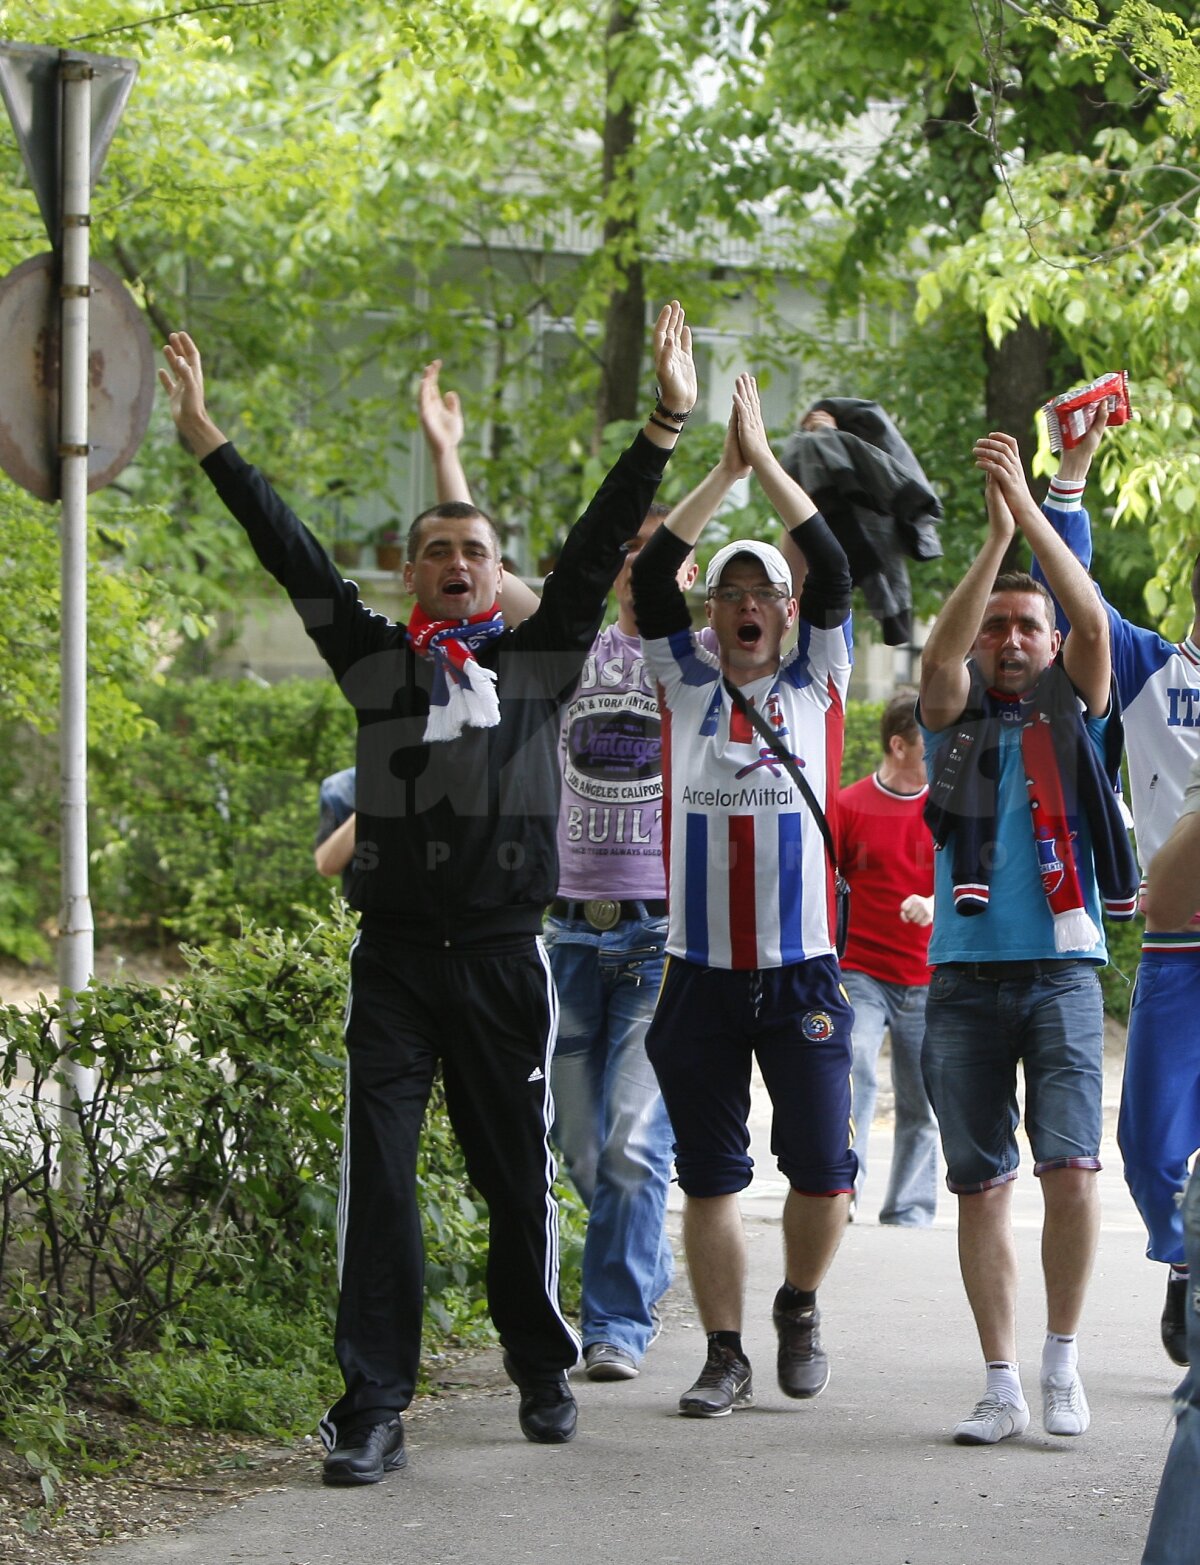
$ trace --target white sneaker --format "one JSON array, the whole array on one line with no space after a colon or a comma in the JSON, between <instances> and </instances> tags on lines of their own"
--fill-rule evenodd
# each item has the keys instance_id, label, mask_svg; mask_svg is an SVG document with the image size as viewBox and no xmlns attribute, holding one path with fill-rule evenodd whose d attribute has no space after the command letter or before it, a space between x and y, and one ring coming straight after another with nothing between
<instances>
[{"instance_id":1,"label":"white sneaker","mask_svg":"<svg viewBox=\"0 0 1200 1565\"><path fill-rule=\"evenodd\" d=\"M1076 1370L1060 1370L1045 1377L1042 1383L1044 1427L1047 1433L1062 1436L1080 1435L1088 1429L1090 1421L1090 1409L1079 1374Z\"/></svg>"},{"instance_id":2,"label":"white sneaker","mask_svg":"<svg viewBox=\"0 0 1200 1565\"><path fill-rule=\"evenodd\" d=\"M953 1435L955 1443L967 1445L992 1444L1023 1433L1029 1425L1029 1409L1024 1403L1020 1405L1004 1400L996 1392L987 1392L977 1404L969 1417L955 1427Z\"/></svg>"}]
</instances>

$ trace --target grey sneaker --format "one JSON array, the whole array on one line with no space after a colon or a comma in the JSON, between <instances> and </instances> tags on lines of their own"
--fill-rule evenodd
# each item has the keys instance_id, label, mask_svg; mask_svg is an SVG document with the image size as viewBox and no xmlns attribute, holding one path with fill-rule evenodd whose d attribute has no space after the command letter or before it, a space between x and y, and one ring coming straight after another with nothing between
<instances>
[{"instance_id":1,"label":"grey sneaker","mask_svg":"<svg viewBox=\"0 0 1200 1565\"><path fill-rule=\"evenodd\" d=\"M753 1403L752 1374L749 1362L737 1356L733 1349L710 1342L707 1361L696 1382L680 1399L679 1410L683 1416L713 1418L730 1414L735 1408L748 1407Z\"/></svg>"},{"instance_id":2,"label":"grey sneaker","mask_svg":"<svg viewBox=\"0 0 1200 1565\"><path fill-rule=\"evenodd\" d=\"M1029 1411L1027 1406L1004 1401L996 1392L987 1392L977 1404L970 1415L956 1426L953 1435L955 1443L966 1445L979 1445L992 1444L1023 1433L1029 1425Z\"/></svg>"},{"instance_id":3,"label":"grey sneaker","mask_svg":"<svg viewBox=\"0 0 1200 1565\"><path fill-rule=\"evenodd\" d=\"M815 1305L782 1310L777 1303L773 1310L773 1320L778 1336L777 1375L780 1388L787 1396L800 1399L814 1398L822 1392L831 1376L829 1362L820 1340L820 1311Z\"/></svg>"},{"instance_id":4,"label":"grey sneaker","mask_svg":"<svg viewBox=\"0 0 1200 1565\"><path fill-rule=\"evenodd\" d=\"M607 1343L594 1343L585 1349L585 1371L588 1379L595 1381L615 1381L636 1378L640 1372L638 1366L630 1354L616 1345Z\"/></svg>"},{"instance_id":5,"label":"grey sneaker","mask_svg":"<svg viewBox=\"0 0 1200 1565\"><path fill-rule=\"evenodd\" d=\"M1062 1436L1076 1436L1085 1432L1090 1422L1090 1408L1077 1370L1060 1370L1044 1378L1042 1382L1044 1427L1047 1433Z\"/></svg>"}]
</instances>

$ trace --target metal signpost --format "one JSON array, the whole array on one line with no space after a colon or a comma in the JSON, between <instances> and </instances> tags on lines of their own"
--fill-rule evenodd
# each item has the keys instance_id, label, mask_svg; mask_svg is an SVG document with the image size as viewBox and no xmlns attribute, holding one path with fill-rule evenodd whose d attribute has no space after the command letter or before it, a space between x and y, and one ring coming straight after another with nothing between
<instances>
[{"instance_id":1,"label":"metal signpost","mask_svg":"<svg viewBox=\"0 0 1200 1565\"><path fill-rule=\"evenodd\" d=\"M59 923L58 974L61 989L68 997L86 988L94 969L93 920L89 894L86 811L87 801L87 493L112 479L135 451L147 424L153 387L153 356L143 322L126 295L127 309L103 312L113 347L109 355L90 332L90 303L97 284L113 298L125 292L114 277L89 264L90 195L137 73L136 61L0 42L0 86L53 247L52 257L24 263L0 283L0 321L15 328L21 321L32 352L26 376L19 355L0 378L0 464L19 483L44 500L60 499L61 565L61 697L60 718L62 906ZM128 430L117 460L94 445L89 418L92 402L119 401L141 427ZM139 384L131 397L114 396L105 360L127 358L130 342L137 344ZM72 1067L72 1106L90 1100L93 1084L90 1070ZM23 340L20 329L5 333L6 352ZM116 425L130 422L118 412Z\"/></svg>"}]
</instances>

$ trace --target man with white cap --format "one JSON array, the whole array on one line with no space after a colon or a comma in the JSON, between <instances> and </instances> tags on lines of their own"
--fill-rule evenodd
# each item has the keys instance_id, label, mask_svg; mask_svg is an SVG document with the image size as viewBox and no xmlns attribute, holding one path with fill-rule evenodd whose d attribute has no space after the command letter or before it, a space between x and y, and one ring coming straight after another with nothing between
<instances>
[{"instance_id":1,"label":"man with white cap","mask_svg":"<svg viewBox=\"0 0 1200 1565\"><path fill-rule=\"evenodd\" d=\"M669 807L667 969L647 1044L674 1127L677 1173L686 1198L683 1236L695 1300L708 1340L707 1363L679 1404L685 1416L717 1417L752 1403L752 1371L741 1341L746 1252L737 1194L751 1182L748 1117L752 1058L756 1056L774 1106L771 1147L790 1186L783 1213L785 1279L774 1303L779 1387L791 1398L816 1397L830 1377L815 1295L844 1231L856 1169L850 1119L851 1011L842 990L836 954L833 878L817 818L776 751L755 728L751 710L802 773L821 808L831 807L837 793L851 656L849 568L844 553L808 497L780 466L767 440L755 381L740 375L720 464L659 528L633 564L634 605L648 662L658 681L664 712L665 795ZM752 469L808 565L798 602L788 561L772 545L741 539L718 551L708 569L706 611L718 645L715 655L699 642L674 574L721 496ZM799 642L785 655L781 643L799 618Z\"/></svg>"}]
</instances>

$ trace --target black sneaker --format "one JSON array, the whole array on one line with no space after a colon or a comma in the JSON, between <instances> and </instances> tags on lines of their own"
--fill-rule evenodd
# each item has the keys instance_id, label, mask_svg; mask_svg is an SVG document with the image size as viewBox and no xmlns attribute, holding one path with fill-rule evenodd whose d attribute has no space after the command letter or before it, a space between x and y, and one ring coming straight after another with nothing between
<instances>
[{"instance_id":1,"label":"black sneaker","mask_svg":"<svg viewBox=\"0 0 1200 1565\"><path fill-rule=\"evenodd\" d=\"M820 1311L815 1305L785 1309L776 1304L773 1310L773 1320L778 1336L777 1375L780 1388L790 1398L806 1399L817 1396L827 1385L830 1374L829 1360L820 1343Z\"/></svg>"},{"instance_id":2,"label":"black sneaker","mask_svg":"<svg viewBox=\"0 0 1200 1565\"><path fill-rule=\"evenodd\" d=\"M1176 1365L1186 1366L1189 1362L1187 1340L1185 1307L1189 1278L1185 1276L1180 1278L1169 1277L1161 1322L1161 1338L1168 1355Z\"/></svg>"},{"instance_id":3,"label":"black sneaker","mask_svg":"<svg viewBox=\"0 0 1200 1565\"><path fill-rule=\"evenodd\" d=\"M366 1485L381 1481L387 1472L403 1468L407 1462L402 1421L399 1415L393 1418L350 1433L344 1442L340 1440L323 1460L322 1483L332 1486Z\"/></svg>"},{"instance_id":4,"label":"black sneaker","mask_svg":"<svg viewBox=\"0 0 1200 1565\"><path fill-rule=\"evenodd\" d=\"M564 1371L536 1374L530 1374L521 1369L509 1354L505 1352L503 1360L505 1370L520 1392L518 1417L521 1430L529 1441L537 1443L567 1443L575 1437L577 1422L577 1405Z\"/></svg>"},{"instance_id":5,"label":"black sneaker","mask_svg":"<svg viewBox=\"0 0 1200 1565\"><path fill-rule=\"evenodd\" d=\"M680 1398L679 1411L683 1416L712 1418L728 1415L736 1408L748 1407L753 1404L752 1373L750 1363L730 1348L710 1341L706 1364L694 1385Z\"/></svg>"}]
</instances>

